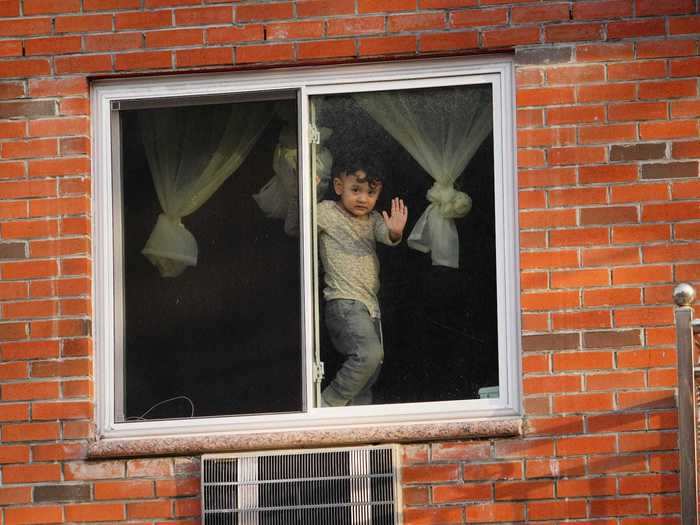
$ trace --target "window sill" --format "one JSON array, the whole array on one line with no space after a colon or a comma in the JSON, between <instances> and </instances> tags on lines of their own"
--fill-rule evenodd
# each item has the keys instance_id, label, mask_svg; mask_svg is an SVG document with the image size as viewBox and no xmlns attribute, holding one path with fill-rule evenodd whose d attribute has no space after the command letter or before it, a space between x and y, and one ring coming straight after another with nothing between
<instances>
[{"instance_id":1,"label":"window sill","mask_svg":"<svg viewBox=\"0 0 700 525\"><path fill-rule=\"evenodd\" d=\"M155 438L145 438L101 439L91 444L88 450L88 457L92 459L172 455L195 455L214 452L317 447L379 443L391 443L517 436L523 434L523 417L508 417L496 419L412 424L379 425L337 428L333 429L235 434L223 433L210 435L178 436L166 436Z\"/></svg>"}]
</instances>

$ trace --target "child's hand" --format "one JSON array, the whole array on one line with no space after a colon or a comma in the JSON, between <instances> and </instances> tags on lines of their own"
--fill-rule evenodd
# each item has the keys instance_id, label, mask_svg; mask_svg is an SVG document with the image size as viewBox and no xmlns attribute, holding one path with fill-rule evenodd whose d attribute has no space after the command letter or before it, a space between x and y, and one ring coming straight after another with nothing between
<instances>
[{"instance_id":1,"label":"child's hand","mask_svg":"<svg viewBox=\"0 0 700 525\"><path fill-rule=\"evenodd\" d=\"M395 242L401 239L406 222L407 222L408 210L401 198L394 198L392 201L390 215L384 210L382 213L384 221L388 229L391 240Z\"/></svg>"}]
</instances>

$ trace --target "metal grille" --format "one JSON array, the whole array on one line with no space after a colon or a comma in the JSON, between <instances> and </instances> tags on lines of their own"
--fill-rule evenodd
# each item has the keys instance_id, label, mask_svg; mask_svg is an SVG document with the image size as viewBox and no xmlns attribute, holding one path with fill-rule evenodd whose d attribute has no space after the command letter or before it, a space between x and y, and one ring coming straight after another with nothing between
<instances>
[{"instance_id":1,"label":"metal grille","mask_svg":"<svg viewBox=\"0 0 700 525\"><path fill-rule=\"evenodd\" d=\"M398 457L396 448L390 446L335 449L267 452L258 454L207 455L202 457L202 524L207 525L399 525L397 465Z\"/></svg>"}]
</instances>

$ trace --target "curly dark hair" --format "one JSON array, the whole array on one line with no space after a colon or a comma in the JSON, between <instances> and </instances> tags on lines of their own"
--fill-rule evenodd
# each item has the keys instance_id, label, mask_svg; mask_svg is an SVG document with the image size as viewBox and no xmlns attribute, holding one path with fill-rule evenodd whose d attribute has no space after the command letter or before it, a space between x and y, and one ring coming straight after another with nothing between
<instances>
[{"instance_id":1,"label":"curly dark hair","mask_svg":"<svg viewBox=\"0 0 700 525\"><path fill-rule=\"evenodd\" d=\"M384 179L381 168L375 162L363 159L353 159L353 160L336 163L333 168L333 178L346 176L349 174L354 174L361 170L367 175L358 182L366 182L373 188L384 183Z\"/></svg>"}]
</instances>

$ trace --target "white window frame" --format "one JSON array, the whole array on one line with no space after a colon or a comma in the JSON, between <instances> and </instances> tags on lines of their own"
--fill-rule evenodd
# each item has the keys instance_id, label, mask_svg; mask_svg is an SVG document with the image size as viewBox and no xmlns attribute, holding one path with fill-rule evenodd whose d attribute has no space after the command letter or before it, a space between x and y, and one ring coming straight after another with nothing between
<instances>
[{"instance_id":1,"label":"white window frame","mask_svg":"<svg viewBox=\"0 0 700 525\"><path fill-rule=\"evenodd\" d=\"M521 415L521 398L517 204L514 125L514 84L512 59L506 55L474 58L452 58L324 67L306 67L196 75L103 80L93 83L91 97L93 121L93 296L97 425L99 438L124 438L225 433L277 432L417 423L444 422L456 423ZM315 267L313 244L312 190L310 176L301 176L302 326L306 412L229 416L190 419L119 422L115 412L116 372L123 354L121 338L123 293L121 259L115 256L121 251L121 213L113 204L118 201L120 168L118 164L119 134L113 127L112 109L121 101L296 90L299 98L300 173L305 174L310 161L308 131L310 95L490 83L493 89L494 172L499 390L499 398L328 408L313 408L312 359L316 336Z\"/></svg>"}]
</instances>

